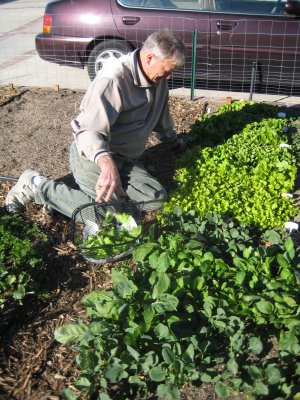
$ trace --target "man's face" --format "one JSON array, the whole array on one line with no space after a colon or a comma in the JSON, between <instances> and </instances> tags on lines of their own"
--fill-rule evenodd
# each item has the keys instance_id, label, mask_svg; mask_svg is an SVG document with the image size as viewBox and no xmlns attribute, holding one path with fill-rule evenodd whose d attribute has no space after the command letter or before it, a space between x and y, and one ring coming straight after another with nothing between
<instances>
[{"instance_id":1,"label":"man's face","mask_svg":"<svg viewBox=\"0 0 300 400\"><path fill-rule=\"evenodd\" d=\"M153 83L157 83L163 78L169 79L172 73L175 69L176 67L173 60L171 59L159 59L152 55L148 60L148 67L146 73L148 77Z\"/></svg>"}]
</instances>

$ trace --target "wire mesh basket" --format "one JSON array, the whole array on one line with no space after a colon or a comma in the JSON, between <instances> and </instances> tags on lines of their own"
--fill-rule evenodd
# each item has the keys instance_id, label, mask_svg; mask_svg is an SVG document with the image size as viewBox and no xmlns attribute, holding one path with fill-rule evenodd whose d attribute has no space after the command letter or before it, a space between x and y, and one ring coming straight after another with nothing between
<instances>
[{"instance_id":1,"label":"wire mesh basket","mask_svg":"<svg viewBox=\"0 0 300 400\"><path fill-rule=\"evenodd\" d=\"M83 257L88 261L93 263L102 264L119 261L131 254L134 247L138 244L141 233L141 213L139 203L132 200L127 199L100 203L96 202L80 206L74 212L72 216L72 234L74 243Z\"/></svg>"}]
</instances>

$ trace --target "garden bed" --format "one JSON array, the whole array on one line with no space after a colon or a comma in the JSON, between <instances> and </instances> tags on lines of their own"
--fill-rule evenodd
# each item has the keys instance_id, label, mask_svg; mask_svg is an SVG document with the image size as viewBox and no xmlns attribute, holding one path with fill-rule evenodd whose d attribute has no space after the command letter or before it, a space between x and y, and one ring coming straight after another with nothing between
<instances>
[{"instance_id":1,"label":"garden bed","mask_svg":"<svg viewBox=\"0 0 300 400\"><path fill-rule=\"evenodd\" d=\"M2 335L0 354L0 395L3 400L10 399L51 400L58 399L63 388L74 384L79 372L75 362L75 351L54 341L54 331L63 324L74 322L79 318L86 320L85 311L80 302L83 296L95 289L105 290L111 288L111 263L101 267L86 262L79 256L71 241L71 230L70 221L62 216L56 214L49 216L42 208L32 204L26 208L25 217L38 223L47 234L49 239L49 250L46 259L46 271L41 280L40 296L27 294L21 306L11 308L5 315L9 323ZM49 90L32 89L13 94L11 102L7 97L0 108L1 123L0 162L0 174L3 178L0 183L0 198L1 214L5 214L4 205L5 195L13 183L9 178L17 178L25 168L34 168L40 170L47 176L74 184L69 173L68 158L69 146L71 142L70 121L78 112L82 92L66 91L54 92ZM174 174L176 159L166 146L159 144L152 135L143 159L146 168L170 191L174 186ZM207 107L214 111L217 105L198 101L192 102L184 99L170 98L170 106L177 131L187 133L196 118L204 114ZM216 398L211 384L203 384L200 388L190 385L182 390L181 399L200 399L207 400ZM144 217L146 221L151 221L155 215L150 213ZM293 110L294 115L299 111Z\"/></svg>"}]
</instances>

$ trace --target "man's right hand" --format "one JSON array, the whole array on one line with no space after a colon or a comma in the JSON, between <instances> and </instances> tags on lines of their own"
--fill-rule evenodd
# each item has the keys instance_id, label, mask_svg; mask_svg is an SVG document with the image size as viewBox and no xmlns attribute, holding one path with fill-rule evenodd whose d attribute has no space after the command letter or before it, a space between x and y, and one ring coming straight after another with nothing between
<instances>
[{"instance_id":1,"label":"man's right hand","mask_svg":"<svg viewBox=\"0 0 300 400\"><path fill-rule=\"evenodd\" d=\"M127 196L126 192L122 189L122 184L118 170L116 165L114 161L110 155L102 157L98 159L97 164L101 170L100 174L95 187L97 196L96 199L97 202L102 202L103 200L107 202L112 198L113 192L120 196Z\"/></svg>"}]
</instances>

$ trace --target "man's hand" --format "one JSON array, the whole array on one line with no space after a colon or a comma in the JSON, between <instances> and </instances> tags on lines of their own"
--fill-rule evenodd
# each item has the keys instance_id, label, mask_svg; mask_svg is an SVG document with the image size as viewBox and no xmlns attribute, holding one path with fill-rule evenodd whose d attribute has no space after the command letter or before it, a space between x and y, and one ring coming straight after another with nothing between
<instances>
[{"instance_id":1,"label":"man's hand","mask_svg":"<svg viewBox=\"0 0 300 400\"><path fill-rule=\"evenodd\" d=\"M116 165L114 161L111 156L107 155L98 159L97 165L101 168L101 172L98 179L95 187L97 196L96 199L97 202L101 202L103 199L104 194L105 196L104 201L108 202L111 198L114 192L121 196L126 196L126 192L123 190L121 181L119 173Z\"/></svg>"}]
</instances>

